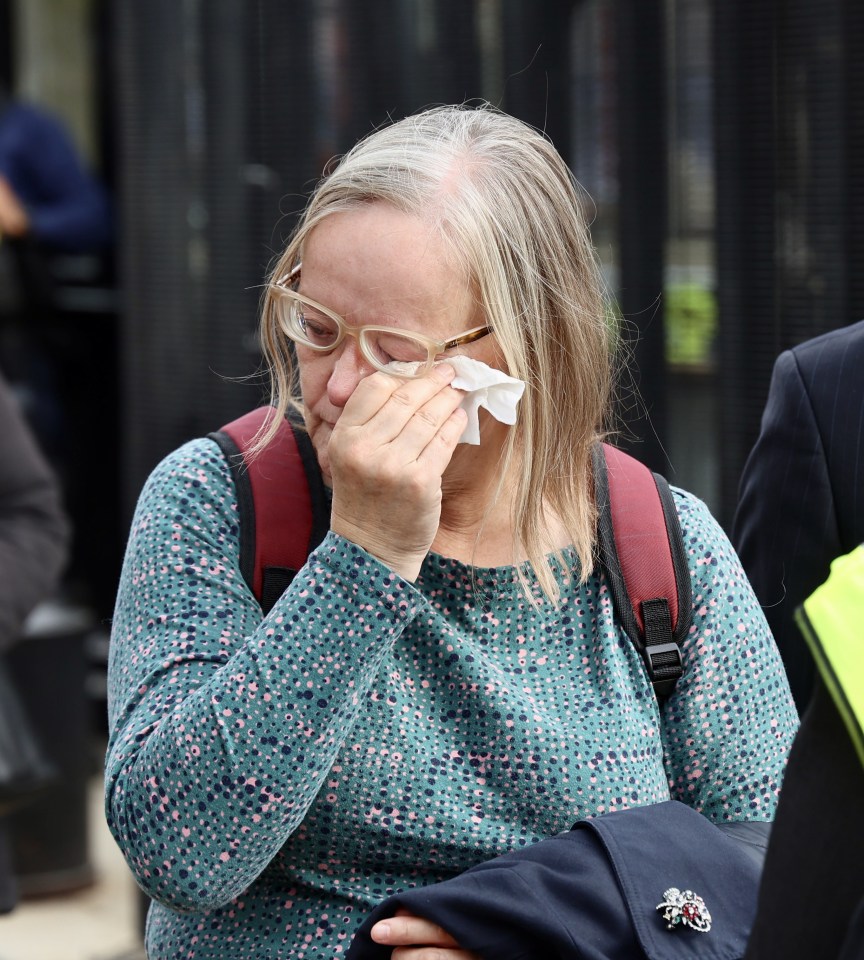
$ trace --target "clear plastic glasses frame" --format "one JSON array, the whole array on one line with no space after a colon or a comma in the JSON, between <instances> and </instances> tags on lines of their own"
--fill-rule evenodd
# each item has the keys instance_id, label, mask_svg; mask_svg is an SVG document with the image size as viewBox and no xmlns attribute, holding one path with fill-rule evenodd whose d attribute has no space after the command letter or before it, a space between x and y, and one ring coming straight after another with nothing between
<instances>
[{"instance_id":1,"label":"clear plastic glasses frame","mask_svg":"<svg viewBox=\"0 0 864 960\"><path fill-rule=\"evenodd\" d=\"M448 350L477 341L491 333L491 328L485 325L476 327L448 340L439 341L414 332L400 330L391 326L371 325L349 326L341 316L319 303L298 293L295 288L299 281L301 265L297 264L289 273L270 285L278 320L282 332L294 342L319 353L327 353L338 347L346 335L356 337L362 355L374 368L405 379L416 379L428 373L437 357ZM394 360L420 363L418 367L410 372L387 366ZM311 322L303 313L302 306L310 307L318 315Z\"/></svg>"}]
</instances>

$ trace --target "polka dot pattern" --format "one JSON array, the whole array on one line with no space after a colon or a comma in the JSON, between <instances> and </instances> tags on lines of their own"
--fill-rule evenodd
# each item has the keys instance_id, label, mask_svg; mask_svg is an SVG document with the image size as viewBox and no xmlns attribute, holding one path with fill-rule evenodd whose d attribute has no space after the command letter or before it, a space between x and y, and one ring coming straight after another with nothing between
<instances>
[{"instance_id":1,"label":"polka dot pattern","mask_svg":"<svg viewBox=\"0 0 864 960\"><path fill-rule=\"evenodd\" d=\"M694 598L693 624L684 646L685 674L660 712L637 653L613 619L609 587L599 574L581 586L562 569L563 597L559 606L526 603L515 568L473 568L430 554L415 586L405 582L359 548L330 533L265 620L239 572L238 510L228 466L214 443L198 439L165 458L144 487L133 522L115 610L109 668L110 743L105 771L108 822L141 886L157 901L148 919L147 948L159 960L338 958L371 905L399 889L433 882L605 812L678 797L715 820L771 819L797 719L773 641L732 548L702 503L679 490L673 491L685 534Z\"/></svg>"}]
</instances>

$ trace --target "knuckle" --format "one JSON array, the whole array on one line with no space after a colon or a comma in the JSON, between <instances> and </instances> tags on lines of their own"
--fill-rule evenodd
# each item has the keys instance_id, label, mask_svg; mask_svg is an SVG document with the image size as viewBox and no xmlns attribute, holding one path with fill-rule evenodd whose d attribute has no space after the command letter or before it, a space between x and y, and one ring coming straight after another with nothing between
<instances>
[{"instance_id":1,"label":"knuckle","mask_svg":"<svg viewBox=\"0 0 864 960\"><path fill-rule=\"evenodd\" d=\"M415 417L421 421L422 423L431 427L437 427L439 422L438 418L430 411L425 408L422 408L416 412Z\"/></svg>"},{"instance_id":2,"label":"knuckle","mask_svg":"<svg viewBox=\"0 0 864 960\"><path fill-rule=\"evenodd\" d=\"M405 407L413 405L414 401L410 393L407 389L401 387L391 394L391 399Z\"/></svg>"},{"instance_id":3,"label":"knuckle","mask_svg":"<svg viewBox=\"0 0 864 960\"><path fill-rule=\"evenodd\" d=\"M465 426L461 422L457 423L452 423L448 422L436 435L435 440L443 447L448 448L455 445Z\"/></svg>"}]
</instances>

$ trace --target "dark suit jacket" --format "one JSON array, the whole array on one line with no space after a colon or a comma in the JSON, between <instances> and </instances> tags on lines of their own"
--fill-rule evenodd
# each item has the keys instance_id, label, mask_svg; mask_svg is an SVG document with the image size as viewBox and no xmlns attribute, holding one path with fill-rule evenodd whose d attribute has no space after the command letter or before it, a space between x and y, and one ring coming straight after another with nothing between
<instances>
[{"instance_id":1,"label":"dark suit jacket","mask_svg":"<svg viewBox=\"0 0 864 960\"><path fill-rule=\"evenodd\" d=\"M851 551L864 540L864 321L817 337L781 354L775 365L759 437L744 467L732 539L767 617L781 652L798 709L802 712L813 686L814 664L793 618L794 610L827 578L832 560Z\"/></svg>"},{"instance_id":2,"label":"dark suit jacket","mask_svg":"<svg viewBox=\"0 0 864 960\"><path fill-rule=\"evenodd\" d=\"M813 694L792 747L762 875L758 909L745 960L864 960L864 831L861 824L861 810L864 803L864 770L848 731L824 683L817 678Z\"/></svg>"}]
</instances>

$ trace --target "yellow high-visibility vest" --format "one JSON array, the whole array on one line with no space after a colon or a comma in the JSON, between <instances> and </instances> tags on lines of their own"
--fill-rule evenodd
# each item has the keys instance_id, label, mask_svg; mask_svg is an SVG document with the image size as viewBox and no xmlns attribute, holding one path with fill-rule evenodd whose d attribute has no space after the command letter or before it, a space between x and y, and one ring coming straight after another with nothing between
<instances>
[{"instance_id":1,"label":"yellow high-visibility vest","mask_svg":"<svg viewBox=\"0 0 864 960\"><path fill-rule=\"evenodd\" d=\"M864 543L850 553L833 561L829 578L796 610L796 619L812 652L821 675L848 729L861 761L864 765Z\"/></svg>"}]
</instances>

